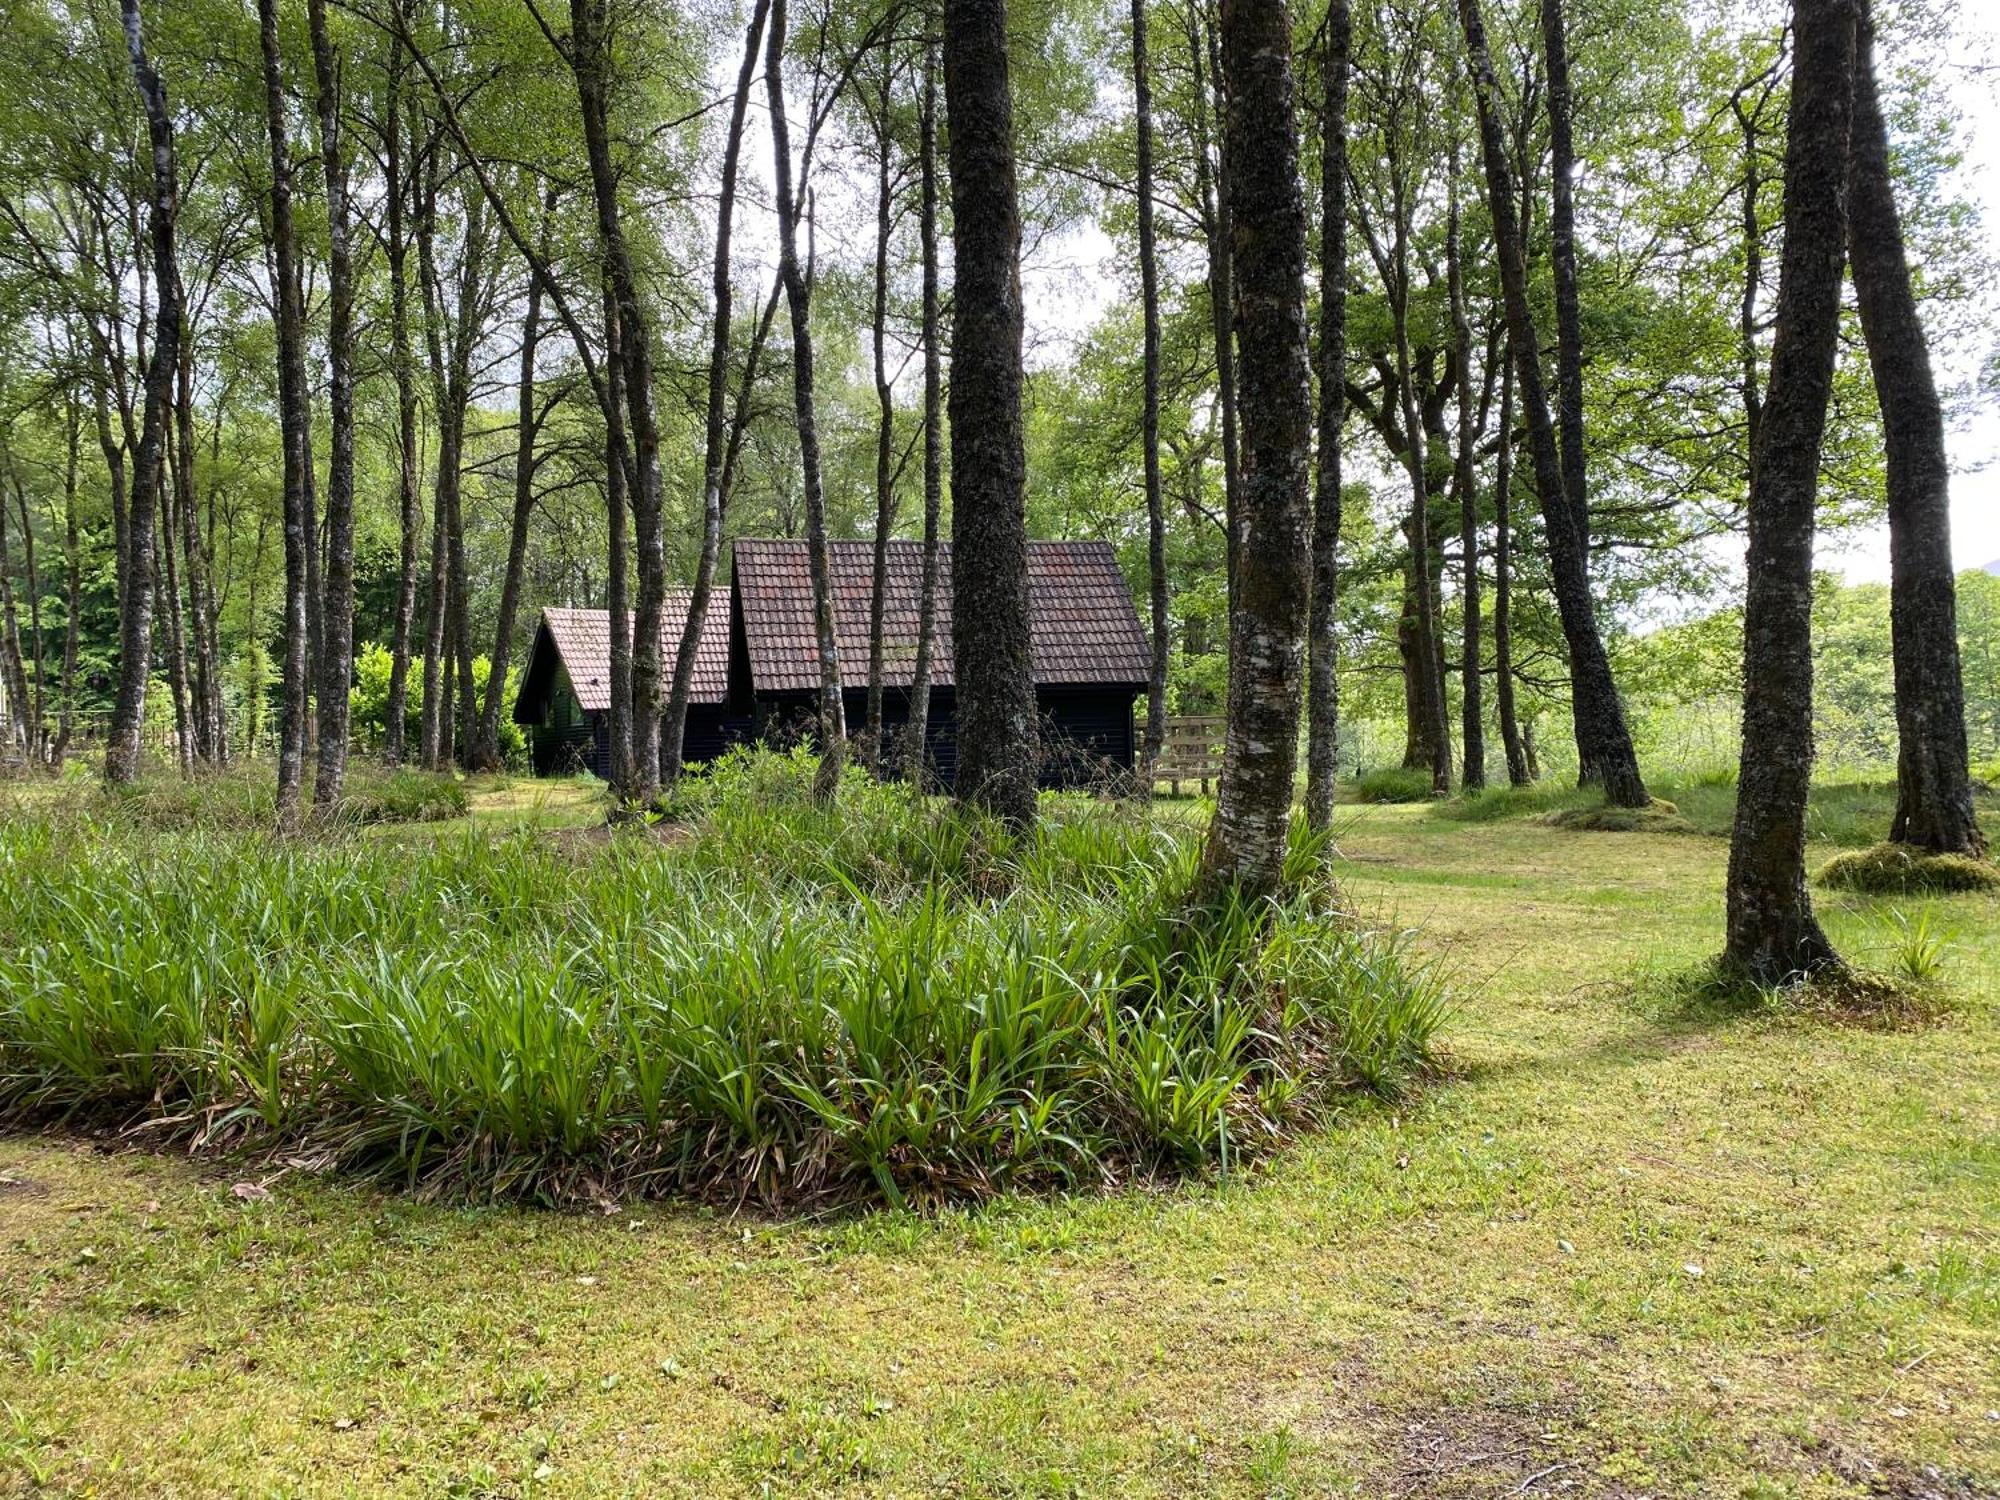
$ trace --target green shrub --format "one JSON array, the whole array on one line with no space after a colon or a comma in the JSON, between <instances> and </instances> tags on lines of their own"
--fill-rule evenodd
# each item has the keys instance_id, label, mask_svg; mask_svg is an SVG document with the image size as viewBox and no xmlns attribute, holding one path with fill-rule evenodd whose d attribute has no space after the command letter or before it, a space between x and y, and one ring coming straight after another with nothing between
<instances>
[{"instance_id":1,"label":"green shrub","mask_svg":"<svg viewBox=\"0 0 2000 1500\"><path fill-rule=\"evenodd\" d=\"M1432 800L1436 796L1431 775L1429 771L1399 768L1384 768L1364 774L1355 784L1356 798L1361 802L1378 804L1423 802Z\"/></svg>"},{"instance_id":2,"label":"green shrub","mask_svg":"<svg viewBox=\"0 0 2000 1500\"><path fill-rule=\"evenodd\" d=\"M155 833L270 829L276 822L275 770L269 762L238 761L226 769L185 778L172 774L153 775L124 788L93 780L67 790L52 816L82 816L86 824L102 824L114 829ZM413 823L436 822L465 816L469 810L468 794L453 775L405 769L388 770L357 757L350 760L340 817L347 824ZM309 766L304 791L309 806L312 780Z\"/></svg>"},{"instance_id":3,"label":"green shrub","mask_svg":"<svg viewBox=\"0 0 2000 1500\"><path fill-rule=\"evenodd\" d=\"M1865 894L1896 895L1980 891L2000 888L2000 870L1988 862L1958 854L1932 854L1904 845L1886 841L1863 850L1841 854L1828 861L1817 874L1818 885Z\"/></svg>"},{"instance_id":4,"label":"green shrub","mask_svg":"<svg viewBox=\"0 0 2000 1500\"><path fill-rule=\"evenodd\" d=\"M1016 1187L1080 1185L1236 1164L1313 1122L1347 1089L1395 1094L1428 1074L1447 1002L1441 979L1394 939L1355 931L1329 912L1325 839L1298 835L1289 864L1297 889L1272 906L1191 902L1200 837L1118 808L1055 800L1041 829L1023 838L860 778L832 810L797 795L807 761L747 752L678 794L685 827L666 844L637 827L590 846L466 832L405 845L357 838L317 843L222 830L133 834L27 817L0 826L0 1115L76 1110L149 1120L199 1146L251 1139L437 1190L565 1201L617 1192L937 1200Z\"/></svg>"},{"instance_id":5,"label":"green shrub","mask_svg":"<svg viewBox=\"0 0 2000 1500\"><path fill-rule=\"evenodd\" d=\"M1682 815L1674 803L1656 798L1645 808L1630 808L1609 805L1599 796L1587 805L1568 808L1545 815L1544 821L1552 826L1574 831L1629 832L1671 834L1695 833L1699 829Z\"/></svg>"},{"instance_id":6,"label":"green shrub","mask_svg":"<svg viewBox=\"0 0 2000 1500\"><path fill-rule=\"evenodd\" d=\"M1437 802L1430 810L1430 816L1454 822L1484 823L1539 814L1588 802L1594 794L1574 786L1544 780L1519 787L1509 785L1486 787Z\"/></svg>"}]
</instances>

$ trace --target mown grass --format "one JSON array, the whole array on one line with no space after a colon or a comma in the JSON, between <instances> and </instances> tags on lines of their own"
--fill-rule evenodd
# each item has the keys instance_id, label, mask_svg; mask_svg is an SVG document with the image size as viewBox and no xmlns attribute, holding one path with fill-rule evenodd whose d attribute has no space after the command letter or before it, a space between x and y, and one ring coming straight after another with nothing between
<instances>
[{"instance_id":1,"label":"mown grass","mask_svg":"<svg viewBox=\"0 0 2000 1500\"><path fill-rule=\"evenodd\" d=\"M1396 1105L1360 1100L1255 1172L1126 1194L1013 1195L941 1212L774 1218L669 1202L589 1215L426 1201L271 1162L229 1171L74 1136L0 1135L0 1487L83 1494L1358 1496L1967 1497L2000 1483L2000 902L1821 897L1824 920L1849 956L1888 968L1913 941L1957 1009L1947 1024L1920 1031L1858 1030L1783 1011L1690 1013L1674 984L1720 946L1723 845L1713 839L1563 832L1526 819L1471 826L1378 806L1343 815L1343 894L1377 929L1415 929L1464 997L1448 1031L1459 1077Z\"/></svg>"},{"instance_id":2,"label":"mown grass","mask_svg":"<svg viewBox=\"0 0 2000 1500\"><path fill-rule=\"evenodd\" d=\"M835 807L813 806L807 759L746 752L691 785L669 842L638 829L585 849L473 830L411 848L375 840L291 841L216 832L119 841L53 816L0 831L0 1113L113 1121L202 1148L243 1144L454 1193L580 1201L607 1195L689 1192L772 1203L865 1193L897 1203L1026 1186L1087 1184L1240 1162L1314 1121L1343 1088L1394 1095L1432 1069L1431 1039L1447 1006L1437 979L1396 945L1335 918L1314 840L1295 841L1295 893L1270 908L1233 897L1195 900L1195 835L1085 803L1056 804L1030 839L853 776Z\"/></svg>"},{"instance_id":3,"label":"mown grass","mask_svg":"<svg viewBox=\"0 0 2000 1500\"><path fill-rule=\"evenodd\" d=\"M1520 787L1501 785L1436 801L1429 809L1430 816L1453 823L1485 823L1528 817L1573 821L1604 808L1602 793L1565 781L1547 780ZM1895 809L1895 784L1891 781L1816 783L1811 790L1808 813L1808 837L1819 842L1853 849L1874 844L1886 837ZM1668 803L1685 828L1651 827L1650 832L1682 831L1727 839L1734 820L1736 789L1733 775L1717 774L1648 784L1656 800ZM1987 813L2000 813L2000 793L1981 785L1974 792L1980 808Z\"/></svg>"}]
</instances>

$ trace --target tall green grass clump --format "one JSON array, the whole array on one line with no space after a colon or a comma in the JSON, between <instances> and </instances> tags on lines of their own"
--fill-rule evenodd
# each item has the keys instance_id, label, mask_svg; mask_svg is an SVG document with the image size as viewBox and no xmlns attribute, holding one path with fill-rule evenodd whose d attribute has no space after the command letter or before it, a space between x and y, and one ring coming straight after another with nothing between
<instances>
[{"instance_id":1,"label":"tall green grass clump","mask_svg":"<svg viewBox=\"0 0 2000 1500\"><path fill-rule=\"evenodd\" d=\"M1430 802L1437 794L1429 771L1418 769L1388 767L1366 773L1354 783L1356 800L1364 803L1383 804Z\"/></svg>"},{"instance_id":2,"label":"tall green grass clump","mask_svg":"<svg viewBox=\"0 0 2000 1500\"><path fill-rule=\"evenodd\" d=\"M76 837L74 827L22 818L0 828L0 1114L146 1121L203 1146L255 1146L440 1191L563 1201L612 1193L690 1193L778 1203L829 1196L927 1202L1018 1187L1077 1186L1234 1165L1317 1120L1349 1090L1396 1094L1430 1073L1447 1000L1439 977L1394 940L1358 931L1329 912L1322 846L1302 835L1292 855L1295 893L1271 908L1192 900L1199 842L1129 811L1053 799L1043 828L1023 838L859 778L834 809L814 808L799 786L811 767L797 758L749 754L683 793L684 836L664 842L633 829L596 848L468 830L404 846L351 838L315 843L234 831Z\"/></svg>"}]
</instances>

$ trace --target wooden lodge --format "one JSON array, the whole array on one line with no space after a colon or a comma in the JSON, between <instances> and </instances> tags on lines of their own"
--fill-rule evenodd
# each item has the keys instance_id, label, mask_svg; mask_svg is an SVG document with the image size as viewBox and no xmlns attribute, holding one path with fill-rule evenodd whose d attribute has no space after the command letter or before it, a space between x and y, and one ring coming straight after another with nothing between
<instances>
[{"instance_id":1,"label":"wooden lodge","mask_svg":"<svg viewBox=\"0 0 2000 1500\"><path fill-rule=\"evenodd\" d=\"M1031 542L1030 547L1031 649L1042 744L1042 783L1050 787L1095 786L1132 773L1135 763L1134 700L1145 691L1151 651L1111 546L1098 542ZM813 731L820 672L806 542L745 538L734 543L730 588L712 597L698 654L683 749L684 761L696 765L741 742L787 743ZM513 714L528 731L534 770L538 775L609 774L610 634L606 611L550 607L541 613ZM883 626L884 729L899 744L913 681L921 597L922 546L915 541L891 541L888 551ZM874 544L837 540L831 544L834 620L849 733L865 724ZM956 766L949 543L941 549L927 750L933 774L948 785ZM670 590L662 620L663 671L669 671L686 621L690 591Z\"/></svg>"}]
</instances>

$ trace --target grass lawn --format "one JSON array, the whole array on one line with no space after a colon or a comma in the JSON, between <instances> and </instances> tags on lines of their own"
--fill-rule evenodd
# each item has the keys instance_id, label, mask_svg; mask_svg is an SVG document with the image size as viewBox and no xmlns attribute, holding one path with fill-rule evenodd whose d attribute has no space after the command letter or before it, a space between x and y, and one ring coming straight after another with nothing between
<instances>
[{"instance_id":1,"label":"grass lawn","mask_svg":"<svg viewBox=\"0 0 2000 1500\"><path fill-rule=\"evenodd\" d=\"M1446 1035L1462 1074L1402 1113L1367 1103L1251 1176L1159 1194L1003 1201L963 1213L773 1221L675 1205L610 1206L600 1215L442 1206L267 1165L226 1167L42 1136L0 1134L0 1490L93 1494L680 1494L1934 1496L2000 1496L2000 902L1986 896L1897 903L1819 896L1832 935L1853 957L1891 965L1904 918L1927 904L1952 937L1944 974L1961 1007L1944 1026L1904 1034L1688 1011L1670 981L1719 946L1723 841L1702 837L1571 833L1525 819L1462 823L1387 805L1344 811L1342 881L1371 919L1412 926L1455 970L1461 1003ZM590 815L580 793L494 785L475 798L476 819L575 822Z\"/></svg>"}]
</instances>

